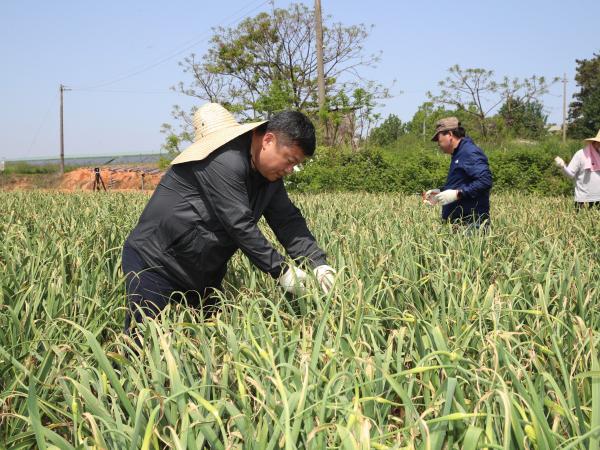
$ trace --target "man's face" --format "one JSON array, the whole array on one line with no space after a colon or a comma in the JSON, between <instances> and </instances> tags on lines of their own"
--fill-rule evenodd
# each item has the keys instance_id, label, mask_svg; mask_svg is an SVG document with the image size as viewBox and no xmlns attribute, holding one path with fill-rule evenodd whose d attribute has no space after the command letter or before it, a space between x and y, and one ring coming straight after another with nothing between
<instances>
[{"instance_id":1,"label":"man's face","mask_svg":"<svg viewBox=\"0 0 600 450\"><path fill-rule=\"evenodd\" d=\"M596 150L600 152L600 142L592 141L592 145L595 149Z\"/></svg>"},{"instance_id":2,"label":"man's face","mask_svg":"<svg viewBox=\"0 0 600 450\"><path fill-rule=\"evenodd\" d=\"M277 180L293 172L293 167L305 161L305 156L303 151L298 145L292 144L284 144L274 133L268 132L262 138L261 148L254 156L254 163L257 170L267 179L272 182Z\"/></svg>"},{"instance_id":3,"label":"man's face","mask_svg":"<svg viewBox=\"0 0 600 450\"><path fill-rule=\"evenodd\" d=\"M438 146L442 152L448 154L452 154L454 150L454 142L452 133L448 132L440 132L437 136L437 142Z\"/></svg>"}]
</instances>

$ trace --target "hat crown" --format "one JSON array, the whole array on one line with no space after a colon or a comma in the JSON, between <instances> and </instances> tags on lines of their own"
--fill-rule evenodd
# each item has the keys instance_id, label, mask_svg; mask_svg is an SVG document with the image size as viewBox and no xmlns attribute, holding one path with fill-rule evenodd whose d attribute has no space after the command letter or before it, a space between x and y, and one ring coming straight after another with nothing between
<instances>
[{"instance_id":1,"label":"hat crown","mask_svg":"<svg viewBox=\"0 0 600 450\"><path fill-rule=\"evenodd\" d=\"M452 116L451 117L447 117L439 120L436 124L436 129L441 131L444 130L456 129L460 126L460 122L457 117Z\"/></svg>"},{"instance_id":2,"label":"hat crown","mask_svg":"<svg viewBox=\"0 0 600 450\"><path fill-rule=\"evenodd\" d=\"M229 128L239 126L233 115L222 106L216 103L208 103L198 108L194 115L193 122L195 130L195 137L194 141L198 141L213 133Z\"/></svg>"},{"instance_id":3,"label":"hat crown","mask_svg":"<svg viewBox=\"0 0 600 450\"><path fill-rule=\"evenodd\" d=\"M434 136L432 137L432 141L437 141L439 132L454 130L461 126L461 124L457 117L452 116L450 117L442 118L436 122Z\"/></svg>"}]
</instances>

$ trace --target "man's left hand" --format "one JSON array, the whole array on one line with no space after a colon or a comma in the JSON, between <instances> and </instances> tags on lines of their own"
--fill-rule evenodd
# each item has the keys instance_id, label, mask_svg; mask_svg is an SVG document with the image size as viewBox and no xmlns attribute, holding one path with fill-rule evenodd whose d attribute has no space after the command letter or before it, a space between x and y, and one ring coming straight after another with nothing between
<instances>
[{"instance_id":1,"label":"man's left hand","mask_svg":"<svg viewBox=\"0 0 600 450\"><path fill-rule=\"evenodd\" d=\"M459 190L450 189L448 190L443 191L435 196L435 198L438 203L442 205L446 205L453 202L457 201L459 197Z\"/></svg>"},{"instance_id":2,"label":"man's left hand","mask_svg":"<svg viewBox=\"0 0 600 450\"><path fill-rule=\"evenodd\" d=\"M321 265L314 268L314 273L322 289L325 293L329 292L333 286L336 273L335 269L328 265Z\"/></svg>"},{"instance_id":3,"label":"man's left hand","mask_svg":"<svg viewBox=\"0 0 600 450\"><path fill-rule=\"evenodd\" d=\"M285 291L291 294L298 296L304 295L306 291L305 282L307 274L302 270L294 266L290 266L280 275L279 280L279 284L283 287Z\"/></svg>"}]
</instances>

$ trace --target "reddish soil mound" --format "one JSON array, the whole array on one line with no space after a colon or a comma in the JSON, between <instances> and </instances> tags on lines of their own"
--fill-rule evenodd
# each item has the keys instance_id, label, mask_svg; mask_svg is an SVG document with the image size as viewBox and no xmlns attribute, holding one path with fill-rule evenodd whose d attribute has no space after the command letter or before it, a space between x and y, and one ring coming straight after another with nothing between
<instances>
[{"instance_id":1,"label":"reddish soil mound","mask_svg":"<svg viewBox=\"0 0 600 450\"><path fill-rule=\"evenodd\" d=\"M101 168L100 173L101 180L97 185L97 189L103 190L101 182L102 180L107 190L141 190L143 185L143 190L151 190L155 188L164 173L157 169L131 168ZM65 174L57 187L62 190L93 190L96 176L93 168L81 168L69 172Z\"/></svg>"}]
</instances>

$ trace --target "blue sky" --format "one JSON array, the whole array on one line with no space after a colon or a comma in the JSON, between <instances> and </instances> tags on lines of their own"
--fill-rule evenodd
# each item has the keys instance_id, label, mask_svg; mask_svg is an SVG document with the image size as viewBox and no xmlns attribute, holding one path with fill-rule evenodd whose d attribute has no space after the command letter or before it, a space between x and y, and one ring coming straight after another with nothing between
<instances>
[{"instance_id":1,"label":"blue sky","mask_svg":"<svg viewBox=\"0 0 600 450\"><path fill-rule=\"evenodd\" d=\"M201 55L207 50L212 26L234 26L240 19L271 9L271 4L262 0L198 1L62 1L3 0L0 4L0 54L2 58L0 77L0 159L21 159L59 156L59 83L79 89L97 87L91 90L74 90L65 93L65 156L158 152L165 137L159 131L162 123L171 121L170 111L174 103L190 108L192 100L169 90L176 82L189 80L177 63L192 52ZM383 52L377 69L363 71L365 77L393 87L394 97L378 110L385 116L393 112L405 121L410 119L430 89L435 92L438 81L446 77L448 67L458 63L463 67L480 67L493 70L497 75L524 78L534 74L548 77L568 75L568 99L576 89L574 81L576 59L588 59L600 50L600 0L581 0L559 3L544 1L459 1L451 3L439 1L417 2L374 0L322 0L323 13L346 25L362 23L374 26L366 43L366 53ZM544 100L551 123L562 121L562 84L555 84ZM287 7L291 1L275 0L275 7ZM313 1L304 1L311 8Z\"/></svg>"}]
</instances>

